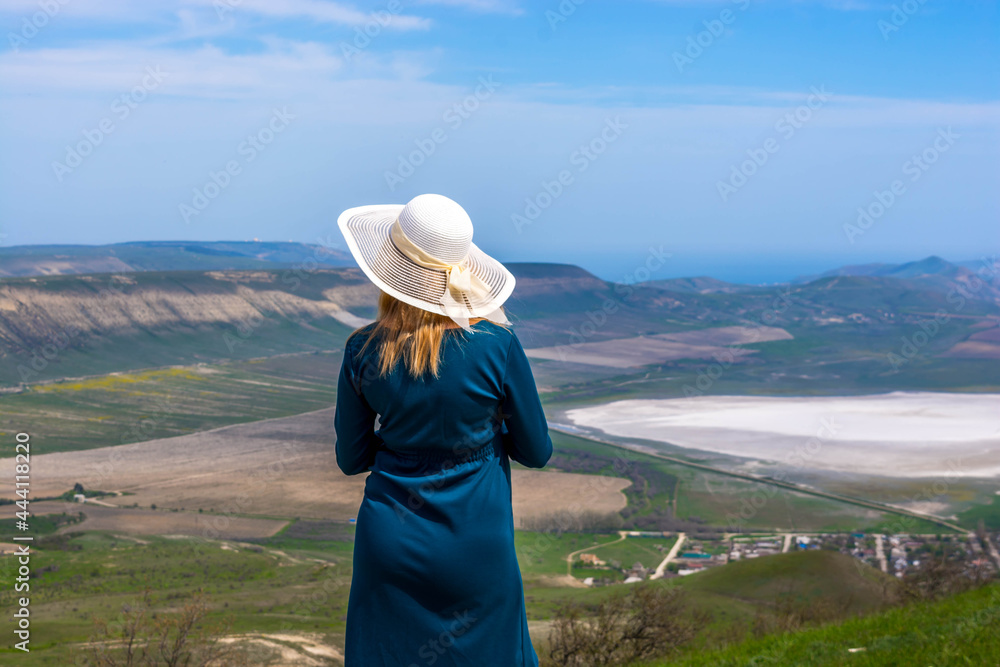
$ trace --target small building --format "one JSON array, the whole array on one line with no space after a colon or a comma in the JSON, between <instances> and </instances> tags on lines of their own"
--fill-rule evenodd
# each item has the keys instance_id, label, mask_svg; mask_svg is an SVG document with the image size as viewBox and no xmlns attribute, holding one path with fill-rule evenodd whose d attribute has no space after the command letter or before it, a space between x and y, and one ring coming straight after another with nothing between
<instances>
[{"instance_id":1,"label":"small building","mask_svg":"<svg viewBox=\"0 0 1000 667\"><path fill-rule=\"evenodd\" d=\"M636 577L640 580L647 578L651 572L650 570L644 567L638 560L632 567L632 568L625 573L627 578L628 579Z\"/></svg>"},{"instance_id":2,"label":"small building","mask_svg":"<svg viewBox=\"0 0 1000 667\"><path fill-rule=\"evenodd\" d=\"M79 494L74 494L74 501L78 503L85 503L86 501L86 495L82 494L77 493Z\"/></svg>"},{"instance_id":3,"label":"small building","mask_svg":"<svg viewBox=\"0 0 1000 667\"><path fill-rule=\"evenodd\" d=\"M602 566L607 563L592 553L585 553L580 556L581 562L585 564L597 566Z\"/></svg>"}]
</instances>

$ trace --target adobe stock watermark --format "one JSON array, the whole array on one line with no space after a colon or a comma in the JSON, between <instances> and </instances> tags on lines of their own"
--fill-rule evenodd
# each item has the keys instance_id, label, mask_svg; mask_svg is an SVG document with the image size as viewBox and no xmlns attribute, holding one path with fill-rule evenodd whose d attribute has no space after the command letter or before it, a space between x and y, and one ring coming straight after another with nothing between
<instances>
[{"instance_id":1,"label":"adobe stock watermark","mask_svg":"<svg viewBox=\"0 0 1000 667\"><path fill-rule=\"evenodd\" d=\"M555 10L549 9L545 11L545 17L548 23L550 30L554 32L561 23L565 23L576 11L579 6L585 3L586 0L561 0Z\"/></svg>"},{"instance_id":2,"label":"adobe stock watermark","mask_svg":"<svg viewBox=\"0 0 1000 667\"><path fill-rule=\"evenodd\" d=\"M339 45L341 52L346 61L350 61L370 46L372 40L379 36L383 30L391 26L393 19L400 14L403 8L402 3L397 0L389 0L385 9L373 12L370 19L362 26L355 26L354 31L355 35L350 44L342 40Z\"/></svg>"},{"instance_id":3,"label":"adobe stock watermark","mask_svg":"<svg viewBox=\"0 0 1000 667\"><path fill-rule=\"evenodd\" d=\"M895 179L886 190L874 190L873 199L868 205L857 208L858 216L856 222L843 224L843 230L848 241L853 245L858 237L864 235L907 191L907 185L902 179ZM939 129L933 142L920 153L914 155L903 163L901 169L904 176L909 176L911 183L918 181L944 153L948 152L960 135L953 131L951 125L946 129Z\"/></svg>"},{"instance_id":4,"label":"adobe stock watermark","mask_svg":"<svg viewBox=\"0 0 1000 667\"><path fill-rule=\"evenodd\" d=\"M877 22L877 26L882 36L884 41L888 41L891 34L899 31L920 8L928 0L904 0L899 5L895 4L891 5L892 12L888 21L880 18Z\"/></svg>"},{"instance_id":5,"label":"adobe stock watermark","mask_svg":"<svg viewBox=\"0 0 1000 667\"><path fill-rule=\"evenodd\" d=\"M44 28L48 25L51 19L58 15L64 6L69 4L70 0L38 0L37 4L40 10L33 13L30 17L26 16L22 18L19 32L8 32L8 41L11 48L15 53L20 53L20 48L26 45Z\"/></svg>"},{"instance_id":6,"label":"adobe stock watermark","mask_svg":"<svg viewBox=\"0 0 1000 667\"><path fill-rule=\"evenodd\" d=\"M429 157L435 153L439 145L444 143L449 139L448 129L440 126L432 130L427 136L413 140L416 148L407 154L399 154L396 171L384 171L386 184L391 192L413 175L419 167L425 163ZM451 131L456 131L479 109L482 103L490 98L501 84L494 81L492 74L478 79L479 84L472 93L450 107L443 113L442 120Z\"/></svg>"},{"instance_id":7,"label":"adobe stock watermark","mask_svg":"<svg viewBox=\"0 0 1000 667\"><path fill-rule=\"evenodd\" d=\"M418 650L418 656L423 660L422 664L430 666L438 662L446 652L456 644L455 639L466 633L478 619L468 610L461 612L453 612L454 620L435 637L428 640ZM418 663L410 663L409 667L419 667ZM462 651L460 655L466 655Z\"/></svg>"},{"instance_id":8,"label":"adobe stock watermark","mask_svg":"<svg viewBox=\"0 0 1000 667\"><path fill-rule=\"evenodd\" d=\"M748 158L738 165L732 165L730 175L727 181L719 180L716 184L717 191L724 204L734 194L746 185L753 176L781 149L781 141L788 141L813 118L813 113L823 107L831 96L823 84L818 87L812 86L804 104L800 105L777 120L773 126L780 138L772 136L764 140L759 147L747 149Z\"/></svg>"},{"instance_id":9,"label":"adobe stock watermark","mask_svg":"<svg viewBox=\"0 0 1000 667\"><path fill-rule=\"evenodd\" d=\"M687 44L683 51L674 51L672 55L673 61L679 72L683 73L685 67L692 64L725 33L726 26L731 25L735 22L738 15L730 8L722 9L716 18L703 21L704 30L687 37ZM733 4L737 5L740 11L745 11L750 5L750 0L732 0Z\"/></svg>"},{"instance_id":10,"label":"adobe stock watermark","mask_svg":"<svg viewBox=\"0 0 1000 667\"><path fill-rule=\"evenodd\" d=\"M192 217L199 215L232 183L233 178L241 174L244 166L253 162L288 126L295 117L284 106L281 110L274 108L270 119L256 132L248 136L237 146L236 153L244 159L230 159L219 172L209 170L208 178L202 186L194 188L190 204L183 202L179 204L179 213L184 223L189 224Z\"/></svg>"},{"instance_id":11,"label":"adobe stock watermark","mask_svg":"<svg viewBox=\"0 0 1000 667\"><path fill-rule=\"evenodd\" d=\"M563 544L557 539L561 534L574 529L574 523L587 513L595 509L594 500L611 488L619 488L614 486L620 477L631 478L631 472L634 468L634 460L635 452L628 450L617 450L612 461L610 474L589 475L575 496L585 500L576 500L563 512L558 513L555 518L555 524L543 531L532 531L531 542L525 541L518 549L519 559L530 560L542 557L553 548Z\"/></svg>"},{"instance_id":12,"label":"adobe stock watermark","mask_svg":"<svg viewBox=\"0 0 1000 667\"><path fill-rule=\"evenodd\" d=\"M995 258L991 260L983 258L981 264L967 286L959 283L954 283L946 296L946 301L953 307L951 312L944 309L938 309L931 318L918 322L918 330L907 336L902 336L898 352L888 352L887 361L893 370L897 371L904 365L912 361L938 334L943 326L965 307L967 300L972 299L987 285L995 282L1000 272L1000 267Z\"/></svg>"},{"instance_id":13,"label":"adobe stock watermark","mask_svg":"<svg viewBox=\"0 0 1000 667\"><path fill-rule=\"evenodd\" d=\"M842 428L833 417L820 418L820 425L815 434L803 444L797 445L782 463L782 467L774 474L767 478L780 483L789 483L789 471L799 471L805 469L821 452L826 441L833 439ZM786 488L775 484L767 484L765 479L760 483L764 488L757 488L747 497L742 497L737 512L726 510L727 531L743 533L747 526L768 503L774 497ZM710 493L715 493L710 489Z\"/></svg>"},{"instance_id":14,"label":"adobe stock watermark","mask_svg":"<svg viewBox=\"0 0 1000 667\"><path fill-rule=\"evenodd\" d=\"M288 269L282 272L280 279L282 284L290 286L287 291L291 293L295 292L316 273L330 266L321 260L321 255L328 254L340 249L340 244L332 240L329 233L326 238L317 237L313 253L305 259L295 263ZM230 331L224 331L221 338L231 356L237 348L244 345L265 321L275 316L280 316L280 311L269 312L263 309L256 309L245 317L238 319L233 324L236 333L235 337Z\"/></svg>"},{"instance_id":15,"label":"adobe stock watermark","mask_svg":"<svg viewBox=\"0 0 1000 667\"><path fill-rule=\"evenodd\" d=\"M502 407L488 408L483 413L482 428L477 428L474 435L466 435L454 442L451 447L451 455L440 460L440 470L425 477L419 486L409 488L406 503L395 503L394 510L400 523L405 523L433 499L434 495L440 491L448 484L450 472L458 466L468 462L477 456L484 454L489 456L494 446L492 440L482 445L478 441L481 435L488 431L494 436L502 431L505 420L509 419L512 415L503 412ZM368 385L378 377L378 370L372 365L367 365L361 377L355 380L356 389L360 393L363 387Z\"/></svg>"},{"instance_id":16,"label":"adobe stock watermark","mask_svg":"<svg viewBox=\"0 0 1000 667\"><path fill-rule=\"evenodd\" d=\"M66 176L83 164L84 159L93 153L117 127L115 123L115 117L120 122L125 121L142 102L146 100L150 93L159 87L168 74L161 71L160 66L146 66L145 74L138 85L113 100L110 106L110 114L101 119L94 128L86 128L82 130L83 138L74 145L67 145L64 162L52 161L52 168L58 182L62 182Z\"/></svg>"},{"instance_id":17,"label":"adobe stock watermark","mask_svg":"<svg viewBox=\"0 0 1000 667\"><path fill-rule=\"evenodd\" d=\"M614 284L615 297L605 299L599 308L587 311L585 315L588 321L582 323L578 328L573 326L569 327L569 344L557 346L559 361L567 361L567 348L574 349L585 343L610 321L611 316L615 315L634 292L633 285L650 280L655 273L664 267L673 254L665 251L661 244L659 247L650 246L645 260L630 272L623 276L622 280Z\"/></svg>"},{"instance_id":18,"label":"adobe stock watermark","mask_svg":"<svg viewBox=\"0 0 1000 667\"><path fill-rule=\"evenodd\" d=\"M18 362L17 370L21 383L25 384L42 381L42 374L48 371L50 365L58 362L62 353L74 344L81 344L87 337L87 333L73 324L68 324L56 333L47 335L43 344L27 351L25 355L21 355L22 362ZM134 284L134 280L124 272L118 272L101 278L95 277L88 281L90 288L97 290L97 296L101 306L108 306L111 300L121 298L125 293L123 286ZM106 278L107 284L97 289L94 284L100 285ZM16 362L12 355L11 363Z\"/></svg>"},{"instance_id":19,"label":"adobe stock watermark","mask_svg":"<svg viewBox=\"0 0 1000 667\"><path fill-rule=\"evenodd\" d=\"M682 388L686 400L705 395L733 364L735 364L745 351L745 346L761 341L764 327L776 324L780 315L793 305L790 285L786 285L783 292L779 292L771 302L771 307L763 311L759 321L750 319L740 327L743 338L727 347L724 353L712 353L714 363L708 364L699 370L694 385L685 384Z\"/></svg>"},{"instance_id":20,"label":"adobe stock watermark","mask_svg":"<svg viewBox=\"0 0 1000 667\"><path fill-rule=\"evenodd\" d=\"M511 220L517 233L522 233L524 227L531 224L563 194L567 188L575 182L573 170L563 169L550 181L543 180L539 191L533 196L525 199L525 206L521 213L511 213ZM591 164L607 151L608 147L619 139L628 125L621 121L620 115L612 119L607 119L601 131L588 142L580 146L569 155L569 166L576 167L576 173L584 173Z\"/></svg>"}]
</instances>

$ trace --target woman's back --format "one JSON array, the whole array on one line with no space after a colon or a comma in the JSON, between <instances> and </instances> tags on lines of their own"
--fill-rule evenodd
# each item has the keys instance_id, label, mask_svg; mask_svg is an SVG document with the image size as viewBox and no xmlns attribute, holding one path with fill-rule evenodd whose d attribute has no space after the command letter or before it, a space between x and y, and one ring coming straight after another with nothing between
<instances>
[{"instance_id":1,"label":"woman's back","mask_svg":"<svg viewBox=\"0 0 1000 667\"><path fill-rule=\"evenodd\" d=\"M507 328L483 320L467 331L449 330L441 343L439 376L412 377L402 363L385 376L379 376L379 338L364 346L369 331L363 329L348 342L339 382L336 419L338 464L347 475L371 470L358 518L345 654L347 665L465 665L488 666L538 665L528 634L522 584L514 550L509 457L531 467L543 467L551 454L551 442L526 356L516 336Z\"/></svg>"},{"instance_id":2,"label":"woman's back","mask_svg":"<svg viewBox=\"0 0 1000 667\"><path fill-rule=\"evenodd\" d=\"M345 441L338 435L338 460L346 474L364 471L373 461L369 458L379 450L402 456L412 455L452 458L456 462L492 440L500 430L512 429L507 441L511 458L530 467L543 467L552 451L546 424L523 348L512 330L486 321L475 323L470 333L454 328L442 341L439 377L412 378L401 365L385 377L379 377L378 339L364 346L371 324L352 337L345 350L344 369L345 390L359 400L349 400L348 413L338 412L338 434L343 430L366 439ZM378 440L368 440L368 424L379 414Z\"/></svg>"}]
</instances>

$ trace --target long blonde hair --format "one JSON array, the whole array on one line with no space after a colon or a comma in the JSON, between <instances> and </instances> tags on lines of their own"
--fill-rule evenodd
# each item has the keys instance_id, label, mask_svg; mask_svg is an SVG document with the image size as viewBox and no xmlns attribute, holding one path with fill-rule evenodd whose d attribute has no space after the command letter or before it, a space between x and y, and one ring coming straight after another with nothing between
<instances>
[{"instance_id":1,"label":"long blonde hair","mask_svg":"<svg viewBox=\"0 0 1000 667\"><path fill-rule=\"evenodd\" d=\"M419 378L428 373L437 378L440 370L440 350L445 334L452 330L456 335L463 335L464 331L455 325L450 318L409 305L381 291L378 304L378 315L374 326L364 332L356 331L367 337L359 355L376 339L379 347L379 377L387 376L401 361L412 377ZM477 322L484 318L470 319L470 324Z\"/></svg>"}]
</instances>

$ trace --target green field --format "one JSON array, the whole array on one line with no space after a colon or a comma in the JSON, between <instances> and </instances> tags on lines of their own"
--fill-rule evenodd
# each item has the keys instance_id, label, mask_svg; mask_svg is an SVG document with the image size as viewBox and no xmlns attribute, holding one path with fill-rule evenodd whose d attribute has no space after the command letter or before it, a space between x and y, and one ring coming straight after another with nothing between
<instances>
[{"instance_id":1,"label":"green field","mask_svg":"<svg viewBox=\"0 0 1000 667\"><path fill-rule=\"evenodd\" d=\"M291 415L334 406L336 399L336 384L341 362L341 352L311 353L263 359L130 372L30 386L26 392L3 396L4 411L0 421L0 437L26 430L31 436L37 453L82 450L187 434L233 424Z\"/></svg>"},{"instance_id":2,"label":"green field","mask_svg":"<svg viewBox=\"0 0 1000 667\"><path fill-rule=\"evenodd\" d=\"M566 557L569 553L619 538L617 534L583 533L563 533L559 534L540 532L515 531L515 547L522 570L524 580L537 579L547 576L564 576L567 571Z\"/></svg>"},{"instance_id":3,"label":"green field","mask_svg":"<svg viewBox=\"0 0 1000 667\"><path fill-rule=\"evenodd\" d=\"M660 493L650 499L634 500L636 494L628 494L630 507L638 509L629 517L630 526L647 530L709 530L713 528L730 532L764 531L769 532L830 532L851 531L870 532L873 528L899 520L897 515L767 485L691 468L659 459L653 456L558 432L551 432L558 463L571 471L623 475L623 471L636 471L641 476L646 469L662 473L664 487L668 475L676 485L676 515L672 509L672 493ZM939 532L948 530L931 523L907 518L908 532ZM607 462L602 468L591 465L594 461Z\"/></svg>"},{"instance_id":4,"label":"green field","mask_svg":"<svg viewBox=\"0 0 1000 667\"><path fill-rule=\"evenodd\" d=\"M676 541L676 537L629 537L625 541L595 549L590 552L604 560L612 567L616 564L621 568L630 568L637 562L641 562L644 567L654 569L665 556ZM574 576L582 577L586 568L580 568L574 572ZM610 577L615 578L616 572L612 572ZM604 576L608 576L607 570Z\"/></svg>"},{"instance_id":5,"label":"green field","mask_svg":"<svg viewBox=\"0 0 1000 667\"><path fill-rule=\"evenodd\" d=\"M309 631L322 633L330 642L342 645L346 601L350 582L351 540L316 545L306 550L274 553L285 544L279 539L257 551L255 545L234 545L224 549L220 543L187 538L170 539L157 536L123 538L101 533L85 533L70 539L45 545L33 556L32 569L46 571L31 580L32 653L24 656L6 645L0 654L19 655L17 664L66 665L74 650L68 643L86 641L94 629L93 618L113 619L123 604L135 603L145 586L152 587L160 611L173 609L200 589L208 593L213 607L211 620L233 616L233 632ZM12 591L13 557L5 557L4 592ZM328 593L317 601L310 594L318 589ZM4 606L11 604L10 593L5 593ZM311 559L318 553L323 563Z\"/></svg>"},{"instance_id":6,"label":"green field","mask_svg":"<svg viewBox=\"0 0 1000 667\"><path fill-rule=\"evenodd\" d=\"M1000 495L995 494L992 498L990 504L977 505L963 512L959 516L964 524L977 529L981 523L986 530L995 531L1000 531Z\"/></svg>"}]
</instances>

